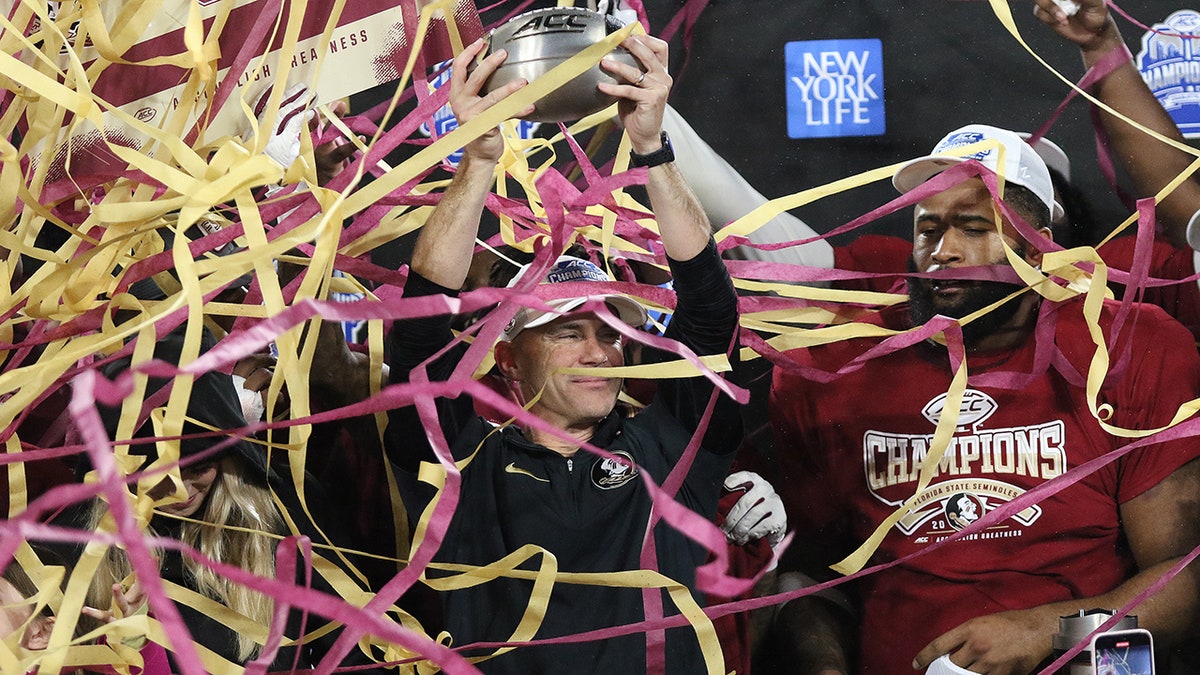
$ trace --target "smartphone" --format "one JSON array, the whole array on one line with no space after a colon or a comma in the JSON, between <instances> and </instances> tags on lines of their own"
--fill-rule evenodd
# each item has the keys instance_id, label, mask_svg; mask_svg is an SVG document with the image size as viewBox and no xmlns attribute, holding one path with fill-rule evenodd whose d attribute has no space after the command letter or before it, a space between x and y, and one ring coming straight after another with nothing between
<instances>
[{"instance_id":1,"label":"smartphone","mask_svg":"<svg viewBox=\"0 0 1200 675\"><path fill-rule=\"evenodd\" d=\"M1151 633L1143 629L1133 629L1100 633L1094 636L1091 643L1092 671L1095 675L1154 675L1154 659Z\"/></svg>"}]
</instances>

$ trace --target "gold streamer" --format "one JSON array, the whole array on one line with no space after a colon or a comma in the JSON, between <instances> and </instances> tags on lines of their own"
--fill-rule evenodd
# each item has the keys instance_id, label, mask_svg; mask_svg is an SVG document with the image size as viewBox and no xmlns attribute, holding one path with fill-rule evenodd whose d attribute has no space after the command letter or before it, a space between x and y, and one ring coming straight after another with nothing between
<instances>
[{"instance_id":1,"label":"gold streamer","mask_svg":"<svg viewBox=\"0 0 1200 675\"><path fill-rule=\"evenodd\" d=\"M134 339L133 363L144 363L154 351L156 324L180 309L189 317L183 366L198 356L200 326L206 315L273 317L288 309L272 263L303 243L314 247L295 301L325 298L340 285L361 286L332 278L336 254L358 257L422 227L430 207L396 207L373 232L341 247L341 220L360 213L457 148L590 67L638 26L618 32L569 60L476 120L441 138L365 188L340 194L310 187L320 213L272 242L251 189L280 182L316 184L312 149L306 141L301 162L283 169L263 154L267 138L247 102L235 95L227 102L241 110L252 132L246 141L202 131L193 141L185 135L218 84L218 39L233 7L226 2L206 31L196 2L187 4L184 51L133 62L124 57L163 10L164 0L129 0L121 4L83 0L51 21L44 3L20 0L13 15L0 17L0 86L15 94L0 116L0 242L14 257L0 262L3 279L15 279L15 255L27 255L43 264L18 285L4 286L5 307L26 306L0 325L0 341L12 341L32 328L67 324L97 310L105 311L100 329L48 340L36 356L0 372L0 422L8 431L5 453L17 454L30 431L14 428L18 419L78 365ZM724 671L712 626L685 587L649 571L585 575L560 572L550 552L529 546L482 568L431 567L451 574L425 582L438 589L460 588L502 577L528 578L535 583L524 616L511 638L517 642L534 637L555 583L580 583L629 588L663 588L697 633L711 673ZM1112 412L1096 402L1109 363L1098 323L1101 299L1107 294L1107 270L1092 248L1046 254L1040 274L1006 251L1027 286L1054 302L1085 293L1084 309L1096 347L1088 375L1088 403L1106 431L1128 439L1159 431L1122 429L1106 422ZM10 638L0 650L0 671L23 672L36 663L48 671L83 663L109 662L119 669L138 663L138 653L120 644L121 637L142 635L159 644L168 644L160 623L150 617L132 615L105 626L95 635L72 638L74 620L59 622L45 654L18 654ZM105 184L100 194L76 194L53 201L44 197L54 159L62 153L69 178L76 163L71 137L89 131L106 131L120 123L149 140L135 149L110 141L106 147L123 162L164 187L126 177ZM180 107L155 127L112 105L92 90L100 75L115 65L172 66L186 70ZM853 319L853 313L814 307L792 312L772 311L744 315L742 326L761 332L773 348L785 350L862 337L885 337L893 332ZM538 221L532 226L545 235L546 211L535 182L557 161L560 137L519 141L506 123L509 147L496 175L512 179ZM57 589L63 571L44 566L24 546L17 559L39 585L38 601L65 617L77 616L106 544L92 543L69 574L65 593ZM270 409L288 392L294 418L311 414L305 386L315 352L315 330L302 337L295 327L275 339L280 361L266 395ZM895 164L775 199L718 231L717 239L750 234L781 212L892 176ZM216 207L233 203L245 228L241 251L218 259L193 259L181 234ZM158 228L175 229L171 255L178 284L163 301L146 301L115 292L122 275L140 261L164 250ZM738 278L739 289L801 300L882 307L904 300L898 295L841 291ZM954 415L946 413L940 421L913 498L884 523L861 549L837 566L843 573L861 568L889 529L926 487L954 431ZM329 546L313 561L319 573L351 606L363 607L372 597L360 587L358 570L344 571L332 561L362 553ZM288 456L293 485L302 493L311 425L297 425L254 441ZM262 642L267 630L216 602L175 585L168 595ZM170 437L182 433L192 377L180 375L165 405L151 413L156 434ZM144 398L147 378L136 374L133 391L123 405L114 452L125 472L141 463L128 454L135 418ZM579 230L603 250L646 254L644 247L617 236L615 212L592 205L600 225ZM245 272L256 274L264 300L256 307L203 300ZM683 360L670 363L623 368L610 374L647 378L699 376L697 369ZM25 466L9 464L9 517L27 508ZM308 4L291 2L282 42L285 54L297 46L299 21ZM527 227L501 215L504 241L531 251ZM1199 159L1157 195L1161 200L1200 167L1200 151L1141 130ZM162 441L153 468L177 473L178 441ZM371 321L367 333L372 368L382 368L382 321ZM158 477L143 479L130 497L144 523L153 505L146 493ZM201 661L210 673L237 673L242 668L200 648ZM35 247L39 232L62 229L68 241L56 252ZM966 363L955 373L945 410L957 410L968 372ZM990 0L1001 25L1036 58L1017 31L1005 3ZM452 14L453 0L440 0L421 9L419 36L435 13ZM262 121L269 128L277 120L283 87L272 89ZM571 126L572 134L592 130L612 116L611 108ZM337 3L324 27L319 44L327 46L343 4ZM388 613L399 625L420 630L413 618L394 606ZM705 366L719 373L729 368L723 357L704 357ZM405 516L393 517L399 542L409 540ZM1172 425L1194 414L1199 406L1196 400L1180 408ZM442 189L443 183L429 180L414 188L414 195ZM621 191L613 199L623 207L646 210ZM423 541L428 524L422 518L411 535L417 546ZM426 467L423 477L440 486L439 467ZM42 28L26 37L23 28L36 16ZM110 647L84 644L102 634L109 638ZM394 477L387 476L393 503L400 504ZM284 83L291 65L284 59L276 76ZM118 324L110 311L118 308L132 316ZM22 120L27 124L18 146L11 142ZM407 87L417 46L400 82ZM533 571L517 568L536 556L541 560ZM312 520L306 506L290 518ZM74 210L81 218L68 224L62 214ZM1065 288L1047 280L1053 276L1070 282ZM623 167L628 139L616 156ZM462 38L452 29L450 39L460 49ZM1095 272L1083 272L1082 263L1095 263ZM67 35L78 20L74 45ZM1113 234L1137 221L1132 215ZM22 159L34 162L24 175Z\"/></svg>"}]
</instances>

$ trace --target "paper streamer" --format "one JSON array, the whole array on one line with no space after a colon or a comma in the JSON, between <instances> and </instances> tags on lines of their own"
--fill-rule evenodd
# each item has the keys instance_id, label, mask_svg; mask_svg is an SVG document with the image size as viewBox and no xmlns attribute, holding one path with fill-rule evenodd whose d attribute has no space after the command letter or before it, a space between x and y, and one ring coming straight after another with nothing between
<instances>
[{"instance_id":1,"label":"paper streamer","mask_svg":"<svg viewBox=\"0 0 1200 675\"><path fill-rule=\"evenodd\" d=\"M62 6L55 16L34 0L0 0L0 245L11 253L0 265L6 284L0 315L0 413L8 494L8 519L0 522L0 564L16 560L33 575L42 602L64 617L77 614L100 552L120 545L149 589L151 616L124 617L84 637L72 636L73 621L61 621L45 654L31 655L0 647L0 670L54 669L77 664L139 665L141 656L120 641L138 635L170 648L182 673L262 671L273 653L302 637L282 631L288 608L308 611L307 636L330 630L328 616L346 628L317 671L333 672L344 655L361 648L406 672L476 672L451 636L432 635L398 604L403 593L419 583L445 588L507 576L535 579L526 614L507 642L481 646L498 653L531 641L554 583L582 583L666 591L679 614L649 612L642 623L536 643L572 642L690 625L703 647L710 672L721 670L710 618L784 601L786 595L701 608L685 587L650 570L588 575L558 572L551 552L527 547L480 569L430 563L457 501L458 479L444 447L441 466L428 470L442 491L395 559L399 573L380 589L367 590L348 562L355 552L292 536L279 539L275 578L262 578L185 549L184 555L276 600L274 621L264 627L193 591L160 582L152 550L183 545L145 535L145 490L173 470L182 438L249 438L266 457L287 457L291 483L301 489L314 425L382 413L401 404L426 407L432 396L468 394L543 432L552 428L473 379L507 314L554 299L555 289L480 289L457 298L398 299L406 271L381 268L368 255L422 226L446 181L429 172L449 152L593 64L636 25L570 60L485 116L431 142L413 140L415 129L445 102L446 91L427 92L419 63L436 63L479 35L478 17L458 2L402 3L240 0L220 3L135 0ZM497 173L521 186L515 191L502 181L486 205L503 223L497 239L548 260L574 238L593 252L664 266L649 210L624 192L645 180L645 170L620 171L580 138L613 133L607 112L571 126L550 139L515 140ZM780 350L862 337L881 337L881 348L846 368L861 368L870 358L943 333L958 369L950 395L959 396L972 375L952 321L887 335L865 317L903 297L794 285L871 276L769 263L730 262L739 289L776 295L743 297L743 359L764 357L785 368ZM369 363L382 365L382 327L391 320L481 309L498 303L502 309L462 337L475 340L453 381L384 387L373 381L364 400L317 412L306 386L316 351L316 331L301 332L310 319L367 321ZM368 137L352 166L324 188L316 185L312 147L342 131L304 138L301 159L282 168L261 154L285 88L305 81L323 104L369 83L398 81L395 97L374 116L341 120L345 128ZM183 436L183 416L195 374L223 370L272 344L280 356L267 396L268 409L288 398L289 414L278 420ZM1137 289L1197 281L1154 279L1138 255L1132 270L1109 270L1091 248L1062 251L1050 245L1041 272L1015 264L1015 277L1051 301L1082 294L1093 327L1110 279ZM726 575L723 534L672 500L673 485L647 484L662 518L714 553L714 562L697 571L700 587L731 597L754 583ZM1193 401L1166 430L1114 428L1096 399L1103 377L1123 360L1098 333L1091 370L1076 375L1106 430L1130 440L1122 452L1166 436L1195 436ZM716 233L722 248L738 243L781 211L890 177L894 164L773 200ZM250 665L228 663L192 641L176 607L193 606L255 638L264 648ZM718 375L729 366L720 355L697 355L617 323L628 338L677 354L673 363L621 369L627 377L707 377L722 396L747 397ZM71 504L99 496L110 502L113 518L97 533L45 525L46 518ZM979 171L966 165L830 231L841 235ZM95 482L31 489L39 467L86 454L95 468ZM86 543L89 553L70 572L43 564L24 541ZM654 309L673 308L672 292L642 283L597 283L593 292L627 292ZM142 419L150 419L161 461L140 472L128 440ZM187 322L186 358L170 365L149 359L156 340ZM201 355L198 330L207 315L233 317L235 329ZM94 411L97 400L124 405L119 442L111 445ZM841 568L853 578L885 568L869 566L873 547L888 531L890 520ZM329 301L338 269L367 297L351 304ZM1145 204L1116 230L1137 226L1141 252L1152 235L1152 209ZM922 488L953 430L953 416L944 417L922 475ZM1025 495L1031 503L1064 486L1096 467L1082 467ZM666 30L689 32L705 2L689 2ZM98 376L96 368L128 355L134 368L112 383ZM306 267L300 278L281 283L273 261L290 257ZM163 299L136 298L129 290L152 278L168 288ZM223 230L180 236L217 211L228 221ZM295 582L294 569L324 580L336 597ZM1024 47L1004 3L991 3L1001 25ZM245 302L217 299L252 273ZM171 386L145 399L149 376L168 378ZM554 168L560 159L578 166L579 181ZM1020 386L1021 373L991 375L1004 386ZM412 157L390 167L379 163L396 149ZM1003 194L1003 177L983 176L993 194ZM312 514L288 512L293 532ZM268 103L261 119L250 109L264 92ZM16 255L25 256L27 268L18 276ZM425 577L435 567L451 576ZM807 373L828 380L839 373Z\"/></svg>"}]
</instances>

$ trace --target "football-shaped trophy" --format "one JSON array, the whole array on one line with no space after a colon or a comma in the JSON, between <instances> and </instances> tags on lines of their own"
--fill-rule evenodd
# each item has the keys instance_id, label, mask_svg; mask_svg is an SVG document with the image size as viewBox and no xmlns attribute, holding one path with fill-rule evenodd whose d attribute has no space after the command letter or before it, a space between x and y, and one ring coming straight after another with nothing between
<instances>
[{"instance_id":1,"label":"football-shaped trophy","mask_svg":"<svg viewBox=\"0 0 1200 675\"><path fill-rule=\"evenodd\" d=\"M507 59L493 74L484 86L485 93L521 78L531 82L623 26L617 20L586 8L540 8L518 15L495 29L490 36L488 54L501 49L508 51ZM626 83L616 79L597 64L535 102L535 111L524 119L542 122L574 121L599 111L612 104L616 99L596 89L599 82ZM609 57L639 68L641 64L626 50L617 46Z\"/></svg>"}]
</instances>

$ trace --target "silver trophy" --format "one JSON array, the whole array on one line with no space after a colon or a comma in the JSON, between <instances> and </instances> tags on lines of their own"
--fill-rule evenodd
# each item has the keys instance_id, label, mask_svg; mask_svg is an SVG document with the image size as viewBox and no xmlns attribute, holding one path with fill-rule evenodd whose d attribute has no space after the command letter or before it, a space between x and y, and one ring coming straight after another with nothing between
<instances>
[{"instance_id":1,"label":"silver trophy","mask_svg":"<svg viewBox=\"0 0 1200 675\"><path fill-rule=\"evenodd\" d=\"M531 82L623 26L616 19L587 9L567 7L538 9L518 15L494 30L489 39L489 53L502 49L508 51L508 57L483 87L486 92L499 88L512 81L523 78ZM599 82L620 83L596 64L535 103L535 111L524 119L542 122L574 121L599 111L612 104L615 99L599 91L596 86ZM627 50L617 47L610 53L610 57L636 67L641 66Z\"/></svg>"}]
</instances>

